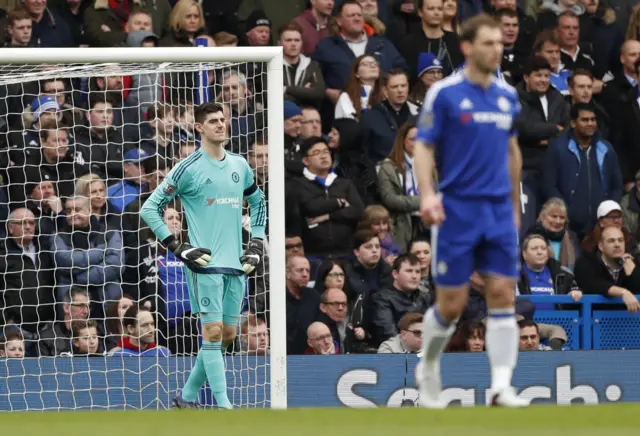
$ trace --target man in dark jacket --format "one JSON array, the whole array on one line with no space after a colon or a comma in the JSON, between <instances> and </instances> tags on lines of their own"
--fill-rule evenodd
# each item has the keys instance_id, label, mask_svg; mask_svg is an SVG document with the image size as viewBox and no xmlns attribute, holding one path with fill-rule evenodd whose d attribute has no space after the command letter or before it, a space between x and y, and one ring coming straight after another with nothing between
<instances>
[{"instance_id":1,"label":"man in dark jacket","mask_svg":"<svg viewBox=\"0 0 640 436\"><path fill-rule=\"evenodd\" d=\"M394 262L392 274L393 278L393 287L376 292L372 297L372 312L371 327L374 345L377 345L400 333L398 322L408 312L425 313L429 306L429 298L419 290L420 276L420 260L413 254L400 255Z\"/></svg>"},{"instance_id":2,"label":"man in dark jacket","mask_svg":"<svg viewBox=\"0 0 640 436\"><path fill-rule=\"evenodd\" d=\"M380 243L377 234L365 229L357 231L354 237L353 248L353 257L345 262L345 285L352 307L358 305L358 299L366 311L368 309L370 296L378 292L379 290L391 287L393 282L391 268L381 257L381 252Z\"/></svg>"},{"instance_id":3,"label":"man in dark jacket","mask_svg":"<svg viewBox=\"0 0 640 436\"><path fill-rule=\"evenodd\" d=\"M286 272L286 307L287 329L287 354L303 354L307 347L306 338L306 332L309 325L321 318L322 314L320 311L320 296L316 291L311 288L307 287L310 275L310 267L309 262L304 256L292 256L287 259Z\"/></svg>"},{"instance_id":4,"label":"man in dark jacket","mask_svg":"<svg viewBox=\"0 0 640 436\"><path fill-rule=\"evenodd\" d=\"M405 61L390 41L385 37L372 34L371 29L365 27L362 9L356 0L347 0L338 7L337 22L340 30L339 35L324 38L318 44L312 58L320 64L326 85L325 94L334 105L347 84L351 65L358 55L368 54L375 57L379 62L381 71L386 71L392 68L407 68Z\"/></svg>"},{"instance_id":5,"label":"man in dark jacket","mask_svg":"<svg viewBox=\"0 0 640 436\"><path fill-rule=\"evenodd\" d=\"M8 235L0 251L0 273L3 278L0 282L0 293L2 297L0 304L4 313L0 318L6 322L11 321L32 333L37 333L40 322L53 320L53 277L50 258L47 245L42 246L42 239L35 236L36 222L33 214L29 209L21 208L13 211L9 216L7 227Z\"/></svg>"},{"instance_id":6,"label":"man in dark jacket","mask_svg":"<svg viewBox=\"0 0 640 436\"><path fill-rule=\"evenodd\" d=\"M40 356L47 357L59 356L61 353L70 352L72 348L72 334L71 325L72 321L85 320L89 319L89 305L90 301L89 294L86 288L74 286L65 294L62 304L62 320L46 324L41 330L39 346L40 348Z\"/></svg>"},{"instance_id":7,"label":"man in dark jacket","mask_svg":"<svg viewBox=\"0 0 640 436\"><path fill-rule=\"evenodd\" d=\"M32 29L32 37L29 45L32 47L73 47L75 43L71 29L67 22L55 11L47 7L46 1L28 0L23 1L24 7L30 14L33 22Z\"/></svg>"},{"instance_id":8,"label":"man in dark jacket","mask_svg":"<svg viewBox=\"0 0 640 436\"><path fill-rule=\"evenodd\" d=\"M622 179L617 156L611 145L599 137L595 112L589 104L580 103L571 107L571 129L553 141L549 147L544 174L544 183L546 198L557 197L561 198L567 203L570 227L581 238L592 229L596 221L596 212L599 204L606 199L620 202L623 190Z\"/></svg>"},{"instance_id":9,"label":"man in dark jacket","mask_svg":"<svg viewBox=\"0 0 640 436\"><path fill-rule=\"evenodd\" d=\"M418 107L408 101L409 91L409 83L407 75L403 70L391 69L386 76L384 90L387 98L362 115L361 124L364 145L370 161L375 164L387 158L392 150L396 135L401 126L410 119L418 115Z\"/></svg>"},{"instance_id":10,"label":"man in dark jacket","mask_svg":"<svg viewBox=\"0 0 640 436\"><path fill-rule=\"evenodd\" d=\"M293 204L286 207L295 207L299 212L300 227L302 228L302 237L307 255L322 258L336 258L348 255L351 250L354 230L363 212L363 205L356 188L350 180L338 177L332 169L332 160L330 151L325 140L319 137L313 137L308 139L302 144L300 149L305 167L302 175L292 180L289 188L293 194L291 198Z\"/></svg>"},{"instance_id":11,"label":"man in dark jacket","mask_svg":"<svg viewBox=\"0 0 640 436\"><path fill-rule=\"evenodd\" d=\"M640 310L640 303L636 294L640 294L640 270L635 264L639 261L626 251L624 234L618 227L607 227L602 232L601 239L598 244L598 251L594 253L585 252L576 260L575 271L576 281L585 294L595 294L613 298L618 297L622 298L624 303L629 311L636 313Z\"/></svg>"}]
</instances>

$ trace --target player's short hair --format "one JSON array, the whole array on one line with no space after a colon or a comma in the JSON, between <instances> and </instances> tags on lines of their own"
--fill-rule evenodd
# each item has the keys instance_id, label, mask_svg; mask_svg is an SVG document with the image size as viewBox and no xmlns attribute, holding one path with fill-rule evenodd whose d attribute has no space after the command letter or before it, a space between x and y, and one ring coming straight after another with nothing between
<instances>
[{"instance_id":1,"label":"player's short hair","mask_svg":"<svg viewBox=\"0 0 640 436\"><path fill-rule=\"evenodd\" d=\"M551 71L551 67L548 61L544 57L540 56L534 56L529 58L525 64L523 71L524 76L528 76L535 72L542 70L547 70Z\"/></svg>"},{"instance_id":2,"label":"player's short hair","mask_svg":"<svg viewBox=\"0 0 640 436\"><path fill-rule=\"evenodd\" d=\"M7 19L7 24L11 26L17 21L24 20L31 20L31 16L29 12L24 8L20 7L9 12Z\"/></svg>"},{"instance_id":3,"label":"player's short hair","mask_svg":"<svg viewBox=\"0 0 640 436\"><path fill-rule=\"evenodd\" d=\"M74 339L80 337L80 332L85 329L92 328L97 328L97 322L94 320L79 320L71 322L72 335Z\"/></svg>"},{"instance_id":4,"label":"player's short hair","mask_svg":"<svg viewBox=\"0 0 640 436\"><path fill-rule=\"evenodd\" d=\"M61 123L56 120L47 120L41 123L39 133L40 141L43 142L47 141L49 137L53 132L58 131L63 131L67 132L67 126Z\"/></svg>"},{"instance_id":5,"label":"player's short hair","mask_svg":"<svg viewBox=\"0 0 640 436\"><path fill-rule=\"evenodd\" d=\"M347 5L356 5L362 9L362 7L358 2L357 0L345 0L338 6L337 11L337 16L341 16L344 9Z\"/></svg>"},{"instance_id":6,"label":"player's short hair","mask_svg":"<svg viewBox=\"0 0 640 436\"><path fill-rule=\"evenodd\" d=\"M221 31L213 35L214 42L217 46L221 46L237 44L238 40L237 36L225 31Z\"/></svg>"},{"instance_id":7,"label":"player's short hair","mask_svg":"<svg viewBox=\"0 0 640 436\"><path fill-rule=\"evenodd\" d=\"M419 265L420 262L417 256L411 253L404 253L397 257L394 261L392 266L392 270L396 271L400 271L404 263L409 263L409 265Z\"/></svg>"},{"instance_id":8,"label":"player's short hair","mask_svg":"<svg viewBox=\"0 0 640 436\"><path fill-rule=\"evenodd\" d=\"M378 237L378 235L372 231L368 229L363 229L356 231L353 241L353 249L359 250L361 246L367 243L373 239Z\"/></svg>"},{"instance_id":9,"label":"player's short hair","mask_svg":"<svg viewBox=\"0 0 640 436\"><path fill-rule=\"evenodd\" d=\"M278 31L278 37L280 38L284 32L291 31L298 32L302 37L304 33L302 28L299 24L294 21L290 22L285 24L280 27Z\"/></svg>"},{"instance_id":10,"label":"player's short hair","mask_svg":"<svg viewBox=\"0 0 640 436\"><path fill-rule=\"evenodd\" d=\"M594 77L592 73L588 70L584 69L577 69L571 73L567 80L569 88L572 88L574 84L575 78L575 77L580 76L586 76L592 80L593 82Z\"/></svg>"},{"instance_id":11,"label":"player's short hair","mask_svg":"<svg viewBox=\"0 0 640 436\"><path fill-rule=\"evenodd\" d=\"M596 111L593 105L589 103L577 103L573 105L572 106L570 112L570 117L572 121L574 121L578 119L580 112L586 111L591 112L596 115Z\"/></svg>"},{"instance_id":12,"label":"player's short hair","mask_svg":"<svg viewBox=\"0 0 640 436\"><path fill-rule=\"evenodd\" d=\"M424 316L423 314L415 312L408 312L401 317L398 323L398 327L399 327L401 331L407 331L410 327L410 326L414 324L423 322Z\"/></svg>"},{"instance_id":13,"label":"player's short hair","mask_svg":"<svg viewBox=\"0 0 640 436\"><path fill-rule=\"evenodd\" d=\"M485 13L482 13L469 19L462 24L460 32L460 42L474 42L480 29L484 27L492 29L501 29L500 23L493 17Z\"/></svg>"},{"instance_id":14,"label":"player's short hair","mask_svg":"<svg viewBox=\"0 0 640 436\"><path fill-rule=\"evenodd\" d=\"M213 102L208 102L202 104L198 106L194 109L194 116L195 122L200 124L204 122L206 118L209 114L218 113L223 113L224 111L223 107L221 104Z\"/></svg>"},{"instance_id":15,"label":"player's short hair","mask_svg":"<svg viewBox=\"0 0 640 436\"><path fill-rule=\"evenodd\" d=\"M528 327L535 327L536 331L539 336L539 327L537 323L531 320L527 319L523 319L519 321L518 322L519 329L522 329Z\"/></svg>"},{"instance_id":16,"label":"player's short hair","mask_svg":"<svg viewBox=\"0 0 640 436\"><path fill-rule=\"evenodd\" d=\"M555 31L550 29L549 29L539 33L533 45L532 53L540 53L545 43L550 43L554 45L560 45Z\"/></svg>"},{"instance_id":17,"label":"player's short hair","mask_svg":"<svg viewBox=\"0 0 640 436\"><path fill-rule=\"evenodd\" d=\"M499 22L500 21L502 17L515 18L519 20L519 16L518 16L517 12L512 9L507 8L503 8L496 11L495 11L493 15L495 19Z\"/></svg>"}]
</instances>

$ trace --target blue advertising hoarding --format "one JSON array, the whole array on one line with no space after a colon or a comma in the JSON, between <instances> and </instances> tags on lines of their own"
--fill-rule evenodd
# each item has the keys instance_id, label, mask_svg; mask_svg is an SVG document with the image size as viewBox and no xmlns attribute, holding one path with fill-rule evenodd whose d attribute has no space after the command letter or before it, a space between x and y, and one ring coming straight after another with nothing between
<instances>
[{"instance_id":1,"label":"blue advertising hoarding","mask_svg":"<svg viewBox=\"0 0 640 436\"><path fill-rule=\"evenodd\" d=\"M164 409L170 407L171 398L183 383L191 367L191 358L128 358L50 358L0 361L0 411L23 410L47 410ZM418 397L413 376L418 357L414 355L384 355L310 356L292 356L288 358L288 407L355 407L400 406L405 399L413 401ZM640 351L601 351L541 352L521 353L513 383L521 394L533 399L534 403L552 403L556 404L640 401ZM488 361L485 353L445 354L442 363L444 395L452 404L467 406L484 404L490 382ZM268 407L268 367L262 358L234 357L227 360L228 367L237 369L228 379L231 401L251 407Z\"/></svg>"}]
</instances>

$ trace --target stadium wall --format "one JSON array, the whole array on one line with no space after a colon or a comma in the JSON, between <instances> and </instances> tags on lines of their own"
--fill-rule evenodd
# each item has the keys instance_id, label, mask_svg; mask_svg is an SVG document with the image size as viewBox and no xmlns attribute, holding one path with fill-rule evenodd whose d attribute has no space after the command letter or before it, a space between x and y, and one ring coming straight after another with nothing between
<instances>
[{"instance_id":1,"label":"stadium wall","mask_svg":"<svg viewBox=\"0 0 640 436\"><path fill-rule=\"evenodd\" d=\"M168 408L176 389L182 385L182 376L192 365L191 358L49 358L0 361L0 411L28 410L153 409ZM416 355L349 355L345 356L291 356L288 360L288 407L328 407L343 406L354 407L399 406L405 400L415 400L417 396L413 375L417 359ZM640 380L637 376L640 351L570 351L564 352L537 352L521 353L513 384L536 403L569 404L573 402L595 403L640 401ZM442 364L445 394L449 400L467 406L483 404L489 384L488 362L485 353L445 354ZM250 357L231 357L226 362L236 370L243 368L262 368L258 370L241 371L243 378L229 376L232 402L262 407L266 402L269 390L267 382L268 372L262 361L252 363ZM200 400L210 403L210 395L204 394Z\"/></svg>"}]
</instances>

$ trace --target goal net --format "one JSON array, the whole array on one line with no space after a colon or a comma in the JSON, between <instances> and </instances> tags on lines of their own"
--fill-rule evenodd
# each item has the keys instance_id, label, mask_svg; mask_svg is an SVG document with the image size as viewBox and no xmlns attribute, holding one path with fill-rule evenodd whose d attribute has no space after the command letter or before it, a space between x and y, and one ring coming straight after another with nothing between
<instances>
[{"instance_id":1,"label":"goal net","mask_svg":"<svg viewBox=\"0 0 640 436\"><path fill-rule=\"evenodd\" d=\"M284 265L283 182L282 129L282 61L280 49L220 49L202 47L183 49L30 49L0 50L0 278L0 410L167 409L188 378L201 342L199 318L192 314L183 263L161 245L140 216L140 207L173 167L198 149L201 140L194 126L194 106L212 101L223 104L229 137L225 148L246 158L254 172L256 184L264 191L269 211L264 261L246 280L246 287L235 341L224 350L229 398L235 407L286 407L286 333L284 327L284 298L268 292L273 284L279 292L284 288ZM165 223L177 238L187 239L187 226L179 196L161 211ZM243 244L251 237L250 215L246 202L243 206ZM202 405L216 407L209 390L204 386L198 399Z\"/></svg>"}]
</instances>

